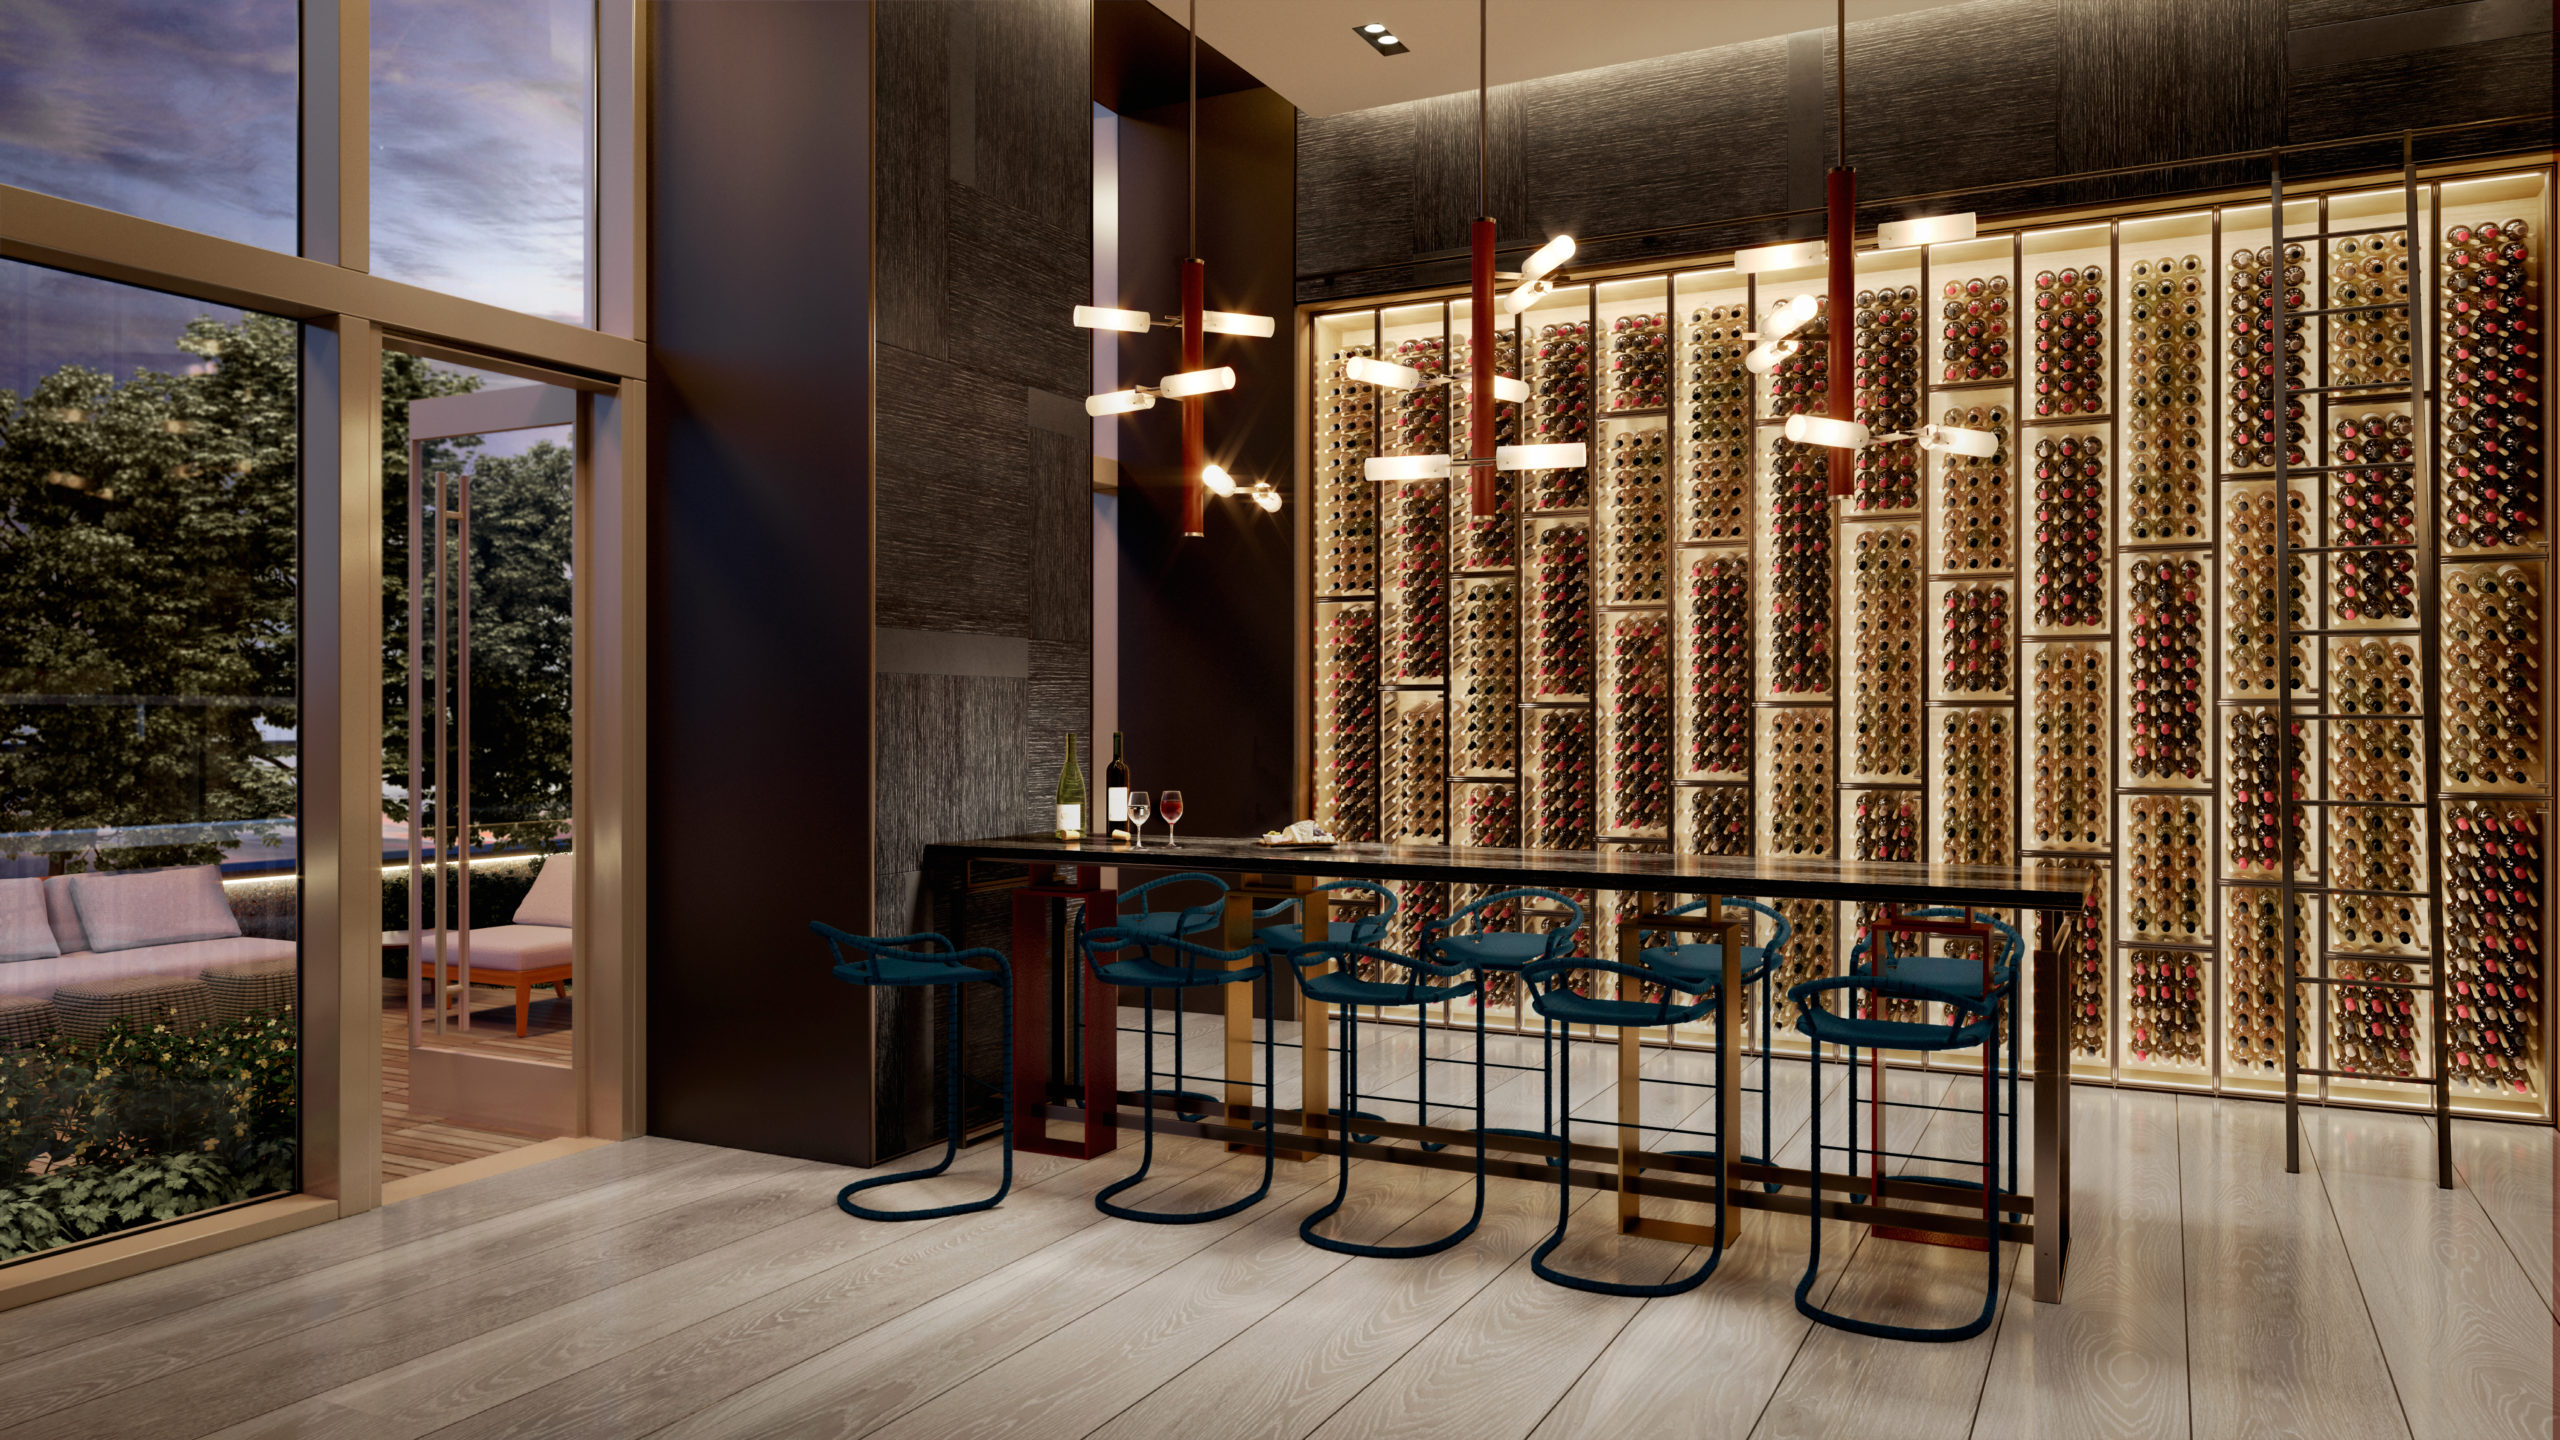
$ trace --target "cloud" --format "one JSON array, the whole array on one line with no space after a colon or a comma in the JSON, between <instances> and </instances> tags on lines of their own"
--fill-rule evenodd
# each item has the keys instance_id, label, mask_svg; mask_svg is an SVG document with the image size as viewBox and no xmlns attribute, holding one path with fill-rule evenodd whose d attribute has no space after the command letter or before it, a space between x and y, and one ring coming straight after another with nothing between
<instances>
[{"instance_id":1,"label":"cloud","mask_svg":"<svg viewBox=\"0 0 2560 1440\"><path fill-rule=\"evenodd\" d=\"M592 0L373 0L370 66L373 272L571 323L583 323L593 61ZM277 250L296 248L297 7L275 0L10 0L0 7L0 181Z\"/></svg>"}]
</instances>

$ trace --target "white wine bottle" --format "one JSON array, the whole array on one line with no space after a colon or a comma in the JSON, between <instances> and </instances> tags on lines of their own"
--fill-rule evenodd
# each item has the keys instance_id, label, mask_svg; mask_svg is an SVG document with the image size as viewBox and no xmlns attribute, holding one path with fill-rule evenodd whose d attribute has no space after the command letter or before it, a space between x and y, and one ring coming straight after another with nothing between
<instances>
[{"instance_id":1,"label":"white wine bottle","mask_svg":"<svg viewBox=\"0 0 2560 1440\"><path fill-rule=\"evenodd\" d=\"M1129 819L1128 803L1131 785L1129 768L1125 761L1122 732L1113 732L1113 756L1106 770L1106 820L1108 834L1113 838L1125 838Z\"/></svg>"},{"instance_id":2,"label":"white wine bottle","mask_svg":"<svg viewBox=\"0 0 2560 1440\"><path fill-rule=\"evenodd\" d=\"M1065 756L1056 792L1055 839L1073 840L1082 838L1083 830L1085 791L1084 779L1076 761L1075 737L1072 731L1065 736Z\"/></svg>"}]
</instances>

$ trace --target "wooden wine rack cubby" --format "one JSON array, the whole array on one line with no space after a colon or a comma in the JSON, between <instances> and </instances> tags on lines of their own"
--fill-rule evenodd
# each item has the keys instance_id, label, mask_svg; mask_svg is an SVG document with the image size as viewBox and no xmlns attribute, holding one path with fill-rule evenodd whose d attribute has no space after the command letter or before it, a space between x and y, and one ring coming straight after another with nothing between
<instances>
[{"instance_id":1,"label":"wooden wine rack cubby","mask_svg":"<svg viewBox=\"0 0 2560 1440\"><path fill-rule=\"evenodd\" d=\"M2440 1068L2461 1112L2550 1119L2552 709L2545 692L2553 617L2543 343L2551 174L2523 171L2207 200L1857 257L1854 304L1833 316L1821 267L1739 274L1721 259L1563 284L1502 326L1495 368L1529 383L1530 401L1496 407L1501 442L1585 441L1587 468L1499 475L1494 508L1478 514L1466 480L1369 484L1364 459L1466 446L1468 301L1436 294L1304 313L1312 431L1305 460L1311 813L1353 837L2066 866L2101 872L2081 945L2068 959L2071 1067L2078 1078L2258 1096L2282 1093L2284 997L2292 974L2305 1097L2420 1108ZM1854 332L1853 403L1878 433L1939 422L1994 432L1997 452L1977 459L1882 443L1858 455L1846 500L1827 494L1829 452L1783 439L1785 416L1826 407L1831 326ZM1785 983L1840 969L1861 917L1794 903ZM1800 294L1825 299L1795 355L1755 377L1741 363L1770 308ZM1364 354L1422 369L1422 390L1386 393L1342 379L1342 361ZM1586 951L1638 897L1592 895ZM1469 899L1410 887L1408 915ZM1488 1000L1488 1023L1521 1024L1509 993Z\"/></svg>"}]
</instances>

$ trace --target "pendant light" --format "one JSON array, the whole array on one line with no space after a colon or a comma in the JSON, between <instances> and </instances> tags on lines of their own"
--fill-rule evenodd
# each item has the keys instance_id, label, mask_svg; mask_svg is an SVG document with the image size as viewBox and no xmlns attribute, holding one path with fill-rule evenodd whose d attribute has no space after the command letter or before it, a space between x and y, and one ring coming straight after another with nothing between
<instances>
[{"instance_id":1,"label":"pendant light","mask_svg":"<svg viewBox=\"0 0 2560 1440\"><path fill-rule=\"evenodd\" d=\"M1479 215L1471 224L1470 374L1464 383L1475 399L1464 458L1440 455L1373 457L1363 466L1366 479L1379 482L1446 479L1456 467L1472 470L1471 509L1476 516L1491 515L1498 505L1496 471L1581 468L1589 462L1584 443L1496 446L1497 403L1527 404L1530 392L1523 378L1494 374L1498 319L1518 315L1550 291L1576 246L1569 235L1556 235L1531 254L1515 275L1498 275L1495 268L1496 221L1489 216L1487 131L1489 76L1486 0L1479 1ZM1418 370L1381 361L1354 359L1345 366L1346 378L1390 389L1412 390L1427 382ZM1496 279L1514 279L1516 287L1496 301ZM1451 375L1428 383L1458 386L1460 379Z\"/></svg>"},{"instance_id":2,"label":"pendant light","mask_svg":"<svg viewBox=\"0 0 2560 1440\"><path fill-rule=\"evenodd\" d=\"M1238 493L1237 483L1223 467L1206 462L1203 396L1235 388L1233 368L1206 366L1204 338L1207 333L1269 339L1277 330L1272 317L1205 309L1205 263L1199 256L1197 233L1198 191L1197 146L1198 69L1197 0L1191 0L1188 23L1189 83L1186 117L1187 256L1178 269L1180 314L1153 318L1144 311L1088 305L1074 306L1073 323L1082 328L1142 334L1156 327L1181 330L1181 369L1155 384L1088 396L1086 412L1096 418L1147 410L1161 398L1182 403L1182 535L1196 538L1204 533L1205 495L1214 493L1224 498ZM1282 503L1279 492L1265 479L1246 493L1265 512L1276 512Z\"/></svg>"},{"instance_id":3,"label":"pendant light","mask_svg":"<svg viewBox=\"0 0 2560 1440\"><path fill-rule=\"evenodd\" d=\"M1940 425L1922 425L1915 432L1877 435L1854 418L1852 327L1839 321L1850 312L1854 287L1855 175L1846 154L1846 0L1837 0L1835 36L1835 165L1826 175L1827 225L1825 240L1760 247L1736 253L1735 271L1749 273L1828 260L1828 302L1834 321L1829 332L1827 415L1800 413L1788 418L1783 432L1789 441L1830 448L1829 493L1838 498L1853 494L1854 452L1872 443L1916 442L1923 450L1980 457L1997 453L1998 437L1990 432ZM1811 321L1819 309L1809 293L1775 305L1755 337L1758 343L1744 358L1745 369L1763 375L1800 347L1787 337ZM1971 239L1976 234L1975 215L1966 213L1891 222L1878 228L1877 247L1885 250Z\"/></svg>"}]
</instances>

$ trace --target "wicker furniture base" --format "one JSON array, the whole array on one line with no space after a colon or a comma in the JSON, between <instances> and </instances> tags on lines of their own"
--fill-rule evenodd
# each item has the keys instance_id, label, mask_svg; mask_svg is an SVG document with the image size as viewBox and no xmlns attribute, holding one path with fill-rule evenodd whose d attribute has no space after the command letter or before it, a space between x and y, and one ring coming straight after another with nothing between
<instances>
[{"instance_id":1,"label":"wicker furniture base","mask_svg":"<svg viewBox=\"0 0 2560 1440\"><path fill-rule=\"evenodd\" d=\"M259 1012L282 1009L294 1003L298 974L297 964L293 959L279 958L235 963L205 968L200 975L210 993L212 1019L217 1023L229 1023Z\"/></svg>"},{"instance_id":2,"label":"wicker furniture base","mask_svg":"<svg viewBox=\"0 0 2560 1440\"><path fill-rule=\"evenodd\" d=\"M76 1040L93 1041L101 1037L113 1021L123 1019L138 1029L164 1023L181 1030L197 1029L210 1021L212 1014L212 993L202 980L163 976L138 976L125 978L75 982L58 987L53 997L61 1029Z\"/></svg>"},{"instance_id":3,"label":"wicker furniture base","mask_svg":"<svg viewBox=\"0 0 2560 1440\"><path fill-rule=\"evenodd\" d=\"M0 996L0 1049L19 1048L36 1043L56 1030L55 1010L50 1001L40 996L26 995Z\"/></svg>"}]
</instances>

